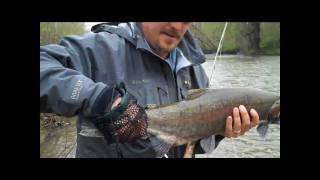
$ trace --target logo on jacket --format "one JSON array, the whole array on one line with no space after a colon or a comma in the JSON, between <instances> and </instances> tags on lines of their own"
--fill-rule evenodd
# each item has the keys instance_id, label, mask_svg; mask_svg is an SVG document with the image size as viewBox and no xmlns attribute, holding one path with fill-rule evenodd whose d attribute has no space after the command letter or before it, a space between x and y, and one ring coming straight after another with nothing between
<instances>
[{"instance_id":1,"label":"logo on jacket","mask_svg":"<svg viewBox=\"0 0 320 180\"><path fill-rule=\"evenodd\" d=\"M71 99L77 100L79 98L80 92L82 88L82 83L83 81L82 80L78 80L77 83L76 83L71 95Z\"/></svg>"},{"instance_id":2,"label":"logo on jacket","mask_svg":"<svg viewBox=\"0 0 320 180\"><path fill-rule=\"evenodd\" d=\"M149 80L147 79L143 79L141 80L132 80L132 84L136 85L137 84L144 84L149 83Z\"/></svg>"}]
</instances>

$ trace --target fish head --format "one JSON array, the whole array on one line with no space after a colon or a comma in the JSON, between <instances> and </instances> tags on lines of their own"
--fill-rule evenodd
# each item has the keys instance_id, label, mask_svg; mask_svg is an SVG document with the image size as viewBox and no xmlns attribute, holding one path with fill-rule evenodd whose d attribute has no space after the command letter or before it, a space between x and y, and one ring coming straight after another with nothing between
<instances>
[{"instance_id":1,"label":"fish head","mask_svg":"<svg viewBox=\"0 0 320 180\"><path fill-rule=\"evenodd\" d=\"M268 115L268 119L269 123L274 124L280 124L280 99L276 100L274 104L271 107Z\"/></svg>"}]
</instances>

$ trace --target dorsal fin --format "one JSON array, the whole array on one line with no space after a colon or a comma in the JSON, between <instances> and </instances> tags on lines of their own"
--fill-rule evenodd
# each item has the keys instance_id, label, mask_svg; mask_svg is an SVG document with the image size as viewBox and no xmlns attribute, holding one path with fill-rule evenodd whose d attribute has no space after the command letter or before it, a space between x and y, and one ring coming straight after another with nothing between
<instances>
[{"instance_id":1,"label":"dorsal fin","mask_svg":"<svg viewBox=\"0 0 320 180\"><path fill-rule=\"evenodd\" d=\"M157 109L157 108L161 108L173 105L171 104L164 104L160 105L154 104L147 104L145 108L148 110ZM174 102L173 104L175 104Z\"/></svg>"},{"instance_id":2,"label":"dorsal fin","mask_svg":"<svg viewBox=\"0 0 320 180\"><path fill-rule=\"evenodd\" d=\"M199 97L205 93L208 89L190 89L192 90L188 90L188 94L186 99L190 100L195 98Z\"/></svg>"}]
</instances>

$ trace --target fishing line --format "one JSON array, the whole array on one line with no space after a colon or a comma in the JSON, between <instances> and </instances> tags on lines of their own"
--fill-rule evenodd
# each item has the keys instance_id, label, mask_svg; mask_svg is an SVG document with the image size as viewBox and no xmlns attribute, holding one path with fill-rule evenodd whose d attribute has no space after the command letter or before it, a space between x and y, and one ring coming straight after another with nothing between
<instances>
[{"instance_id":1,"label":"fishing line","mask_svg":"<svg viewBox=\"0 0 320 180\"><path fill-rule=\"evenodd\" d=\"M222 44L224 37L225 33L228 23L229 22L226 22L221 36L217 51L215 55L214 61L213 63L213 67L209 81L209 86L211 83L211 81L214 73L216 61L219 54L220 52L220 56L221 58Z\"/></svg>"}]
</instances>

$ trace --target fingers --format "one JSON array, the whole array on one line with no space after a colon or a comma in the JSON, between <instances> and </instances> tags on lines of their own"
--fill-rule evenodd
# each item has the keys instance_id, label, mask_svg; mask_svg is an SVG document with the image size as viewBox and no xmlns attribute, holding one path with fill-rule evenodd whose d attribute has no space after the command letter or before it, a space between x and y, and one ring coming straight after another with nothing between
<instances>
[{"instance_id":1,"label":"fingers","mask_svg":"<svg viewBox=\"0 0 320 180\"><path fill-rule=\"evenodd\" d=\"M239 110L236 106L233 110L233 123L234 121L233 126L233 137L238 137L240 135L241 131L241 120L239 112Z\"/></svg>"},{"instance_id":2,"label":"fingers","mask_svg":"<svg viewBox=\"0 0 320 180\"><path fill-rule=\"evenodd\" d=\"M235 107L233 110L233 117L229 116L227 117L226 122L226 126L224 134L225 137L239 137L237 136L242 135L246 132L251 128L257 126L259 122L259 116L255 109L251 109L250 111L250 115L249 113L243 105L240 105L238 109L238 107Z\"/></svg>"},{"instance_id":3,"label":"fingers","mask_svg":"<svg viewBox=\"0 0 320 180\"><path fill-rule=\"evenodd\" d=\"M240 104L239 109L241 116L241 135L242 135L247 131L250 129L250 117L246 109L242 104L241 106Z\"/></svg>"},{"instance_id":4,"label":"fingers","mask_svg":"<svg viewBox=\"0 0 320 180\"><path fill-rule=\"evenodd\" d=\"M232 137L233 135L232 129L233 131L232 122L232 117L230 116L228 116L226 122L226 126L224 136L227 137Z\"/></svg>"},{"instance_id":5,"label":"fingers","mask_svg":"<svg viewBox=\"0 0 320 180\"><path fill-rule=\"evenodd\" d=\"M259 123L260 122L258 112L257 114L256 110L252 109L250 111L251 118L252 116L251 121L251 128L257 126Z\"/></svg>"},{"instance_id":6,"label":"fingers","mask_svg":"<svg viewBox=\"0 0 320 180\"><path fill-rule=\"evenodd\" d=\"M112 109L119 105L120 103L122 98L120 97L118 97L113 103L111 107L111 109Z\"/></svg>"}]
</instances>

